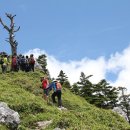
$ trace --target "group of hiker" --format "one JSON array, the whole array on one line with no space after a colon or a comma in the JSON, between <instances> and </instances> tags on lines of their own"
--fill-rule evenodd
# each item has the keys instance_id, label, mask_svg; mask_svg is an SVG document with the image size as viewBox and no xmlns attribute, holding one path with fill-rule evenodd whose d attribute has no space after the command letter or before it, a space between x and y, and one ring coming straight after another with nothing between
<instances>
[{"instance_id":1,"label":"group of hiker","mask_svg":"<svg viewBox=\"0 0 130 130\"><path fill-rule=\"evenodd\" d=\"M31 71L35 72L34 71L35 60L33 54L31 54L29 58L29 56L20 55L22 54L18 55L9 56L6 54L0 54L0 63L2 71L2 73L6 73L9 69L10 67L10 71L18 72L19 70L27 72ZM57 96L58 102L58 107L62 108L61 92L62 88L62 87L59 81L55 80L53 80L50 84L49 82L49 78L46 76L42 76L41 79L43 92L43 96L42 96L47 102L48 104L49 102L49 93L50 93L52 89L53 91L53 92L51 96L52 102L53 104L57 103L56 98Z\"/></svg>"},{"instance_id":2,"label":"group of hiker","mask_svg":"<svg viewBox=\"0 0 130 130\"><path fill-rule=\"evenodd\" d=\"M4 55L0 55L0 61L2 72L2 73L6 73L9 67L11 72L12 71L18 72L20 70L27 72L31 71L35 72L34 71L35 60L33 54L30 55L30 57L28 56L21 55L21 54L17 56L18 55L9 56L6 54L2 54Z\"/></svg>"},{"instance_id":3,"label":"group of hiker","mask_svg":"<svg viewBox=\"0 0 130 130\"><path fill-rule=\"evenodd\" d=\"M61 96L62 92L61 94L62 87L59 81L55 80L53 80L50 84L48 78L46 77L41 77L42 86L43 92L43 97L47 102L48 104L49 100L49 94L52 89L53 91L53 92L51 96L52 101L53 103L57 103L55 97L59 98L58 99L58 107L62 108L60 107L62 107L62 103Z\"/></svg>"}]
</instances>

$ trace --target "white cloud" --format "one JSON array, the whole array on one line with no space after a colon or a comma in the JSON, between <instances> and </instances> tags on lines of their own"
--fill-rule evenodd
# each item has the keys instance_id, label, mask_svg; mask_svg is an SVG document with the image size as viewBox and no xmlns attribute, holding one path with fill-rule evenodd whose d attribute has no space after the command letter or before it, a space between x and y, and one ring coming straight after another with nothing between
<instances>
[{"instance_id":1,"label":"white cloud","mask_svg":"<svg viewBox=\"0 0 130 130\"><path fill-rule=\"evenodd\" d=\"M107 60L102 56L94 60L95 59L84 58L78 61L74 61L62 62L58 60L53 56L47 54L44 50L36 49L31 50L26 53L28 55L32 53L34 54L37 59L38 55L45 54L47 55L47 61L48 65L47 68L48 68L51 75L51 77L52 77L56 78L61 70L63 70L66 74L68 77L70 82L73 83L79 81L80 73L83 72L87 75L85 76L92 75L93 75L90 79L91 82L96 83L105 78L106 80L107 74L112 73L117 75L115 81L110 81L111 84L115 86L121 86L126 87L130 92L130 79L129 81L130 73L130 46L127 48L122 52L121 53L117 52L116 53L111 55L109 59Z\"/></svg>"},{"instance_id":2,"label":"white cloud","mask_svg":"<svg viewBox=\"0 0 130 130\"><path fill-rule=\"evenodd\" d=\"M115 81L111 82L113 85L125 87L127 88L130 93L130 79L129 81L130 73L130 46L124 50L122 51L124 52L119 53L115 53L115 55L111 55L111 57L108 61L107 69L112 72L118 75L117 76L117 77Z\"/></svg>"},{"instance_id":3,"label":"white cloud","mask_svg":"<svg viewBox=\"0 0 130 130\"><path fill-rule=\"evenodd\" d=\"M73 83L79 81L80 73L83 72L87 75L96 75L92 77L93 81L96 82L100 80L102 78L104 78L104 72L103 70L105 65L104 60L104 58L102 57L98 58L100 59L95 60L83 59L80 61L71 61L64 63L66 62L61 62L57 60L53 57L48 56L48 68L50 72L53 77L57 77L60 71L61 70L62 70L66 73L68 77L70 82Z\"/></svg>"}]
</instances>

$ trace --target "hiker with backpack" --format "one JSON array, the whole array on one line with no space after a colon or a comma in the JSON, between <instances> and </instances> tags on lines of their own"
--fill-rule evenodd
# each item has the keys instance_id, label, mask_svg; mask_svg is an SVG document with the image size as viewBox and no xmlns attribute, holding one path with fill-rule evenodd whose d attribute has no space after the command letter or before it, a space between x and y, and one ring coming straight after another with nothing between
<instances>
[{"instance_id":1,"label":"hiker with backpack","mask_svg":"<svg viewBox=\"0 0 130 130\"><path fill-rule=\"evenodd\" d=\"M31 70L34 72L34 68L35 62L33 55L34 54L31 54L29 59L29 63L30 69Z\"/></svg>"},{"instance_id":2,"label":"hiker with backpack","mask_svg":"<svg viewBox=\"0 0 130 130\"><path fill-rule=\"evenodd\" d=\"M41 77L42 86L43 92L43 96L42 96L47 102L48 103L49 90L48 92L48 90L49 82L47 77Z\"/></svg>"},{"instance_id":3,"label":"hiker with backpack","mask_svg":"<svg viewBox=\"0 0 130 130\"><path fill-rule=\"evenodd\" d=\"M17 60L17 56L15 55L13 57L12 55L12 60L11 64L12 62L11 67L11 71L16 71L14 72L18 71L18 66L17 68L18 63Z\"/></svg>"},{"instance_id":4,"label":"hiker with backpack","mask_svg":"<svg viewBox=\"0 0 130 130\"><path fill-rule=\"evenodd\" d=\"M30 70L29 61L29 57L27 55L25 61L26 63L25 72L29 72Z\"/></svg>"},{"instance_id":5,"label":"hiker with backpack","mask_svg":"<svg viewBox=\"0 0 130 130\"><path fill-rule=\"evenodd\" d=\"M24 54L20 59L20 64L22 72L23 71L25 71L26 67L26 60Z\"/></svg>"},{"instance_id":6,"label":"hiker with backpack","mask_svg":"<svg viewBox=\"0 0 130 130\"><path fill-rule=\"evenodd\" d=\"M17 56L18 66L19 70L22 70L21 60L22 58L22 54L20 54Z\"/></svg>"},{"instance_id":7,"label":"hiker with backpack","mask_svg":"<svg viewBox=\"0 0 130 130\"><path fill-rule=\"evenodd\" d=\"M4 55L3 58L2 71L2 73L6 73L7 71L8 62L7 55Z\"/></svg>"},{"instance_id":8,"label":"hiker with backpack","mask_svg":"<svg viewBox=\"0 0 130 130\"><path fill-rule=\"evenodd\" d=\"M53 86L53 89L54 93L53 91L51 98L52 96L52 101L53 103L57 103L55 99L56 95L58 99L58 107L61 108L62 106L61 93L62 95L61 89L62 91L62 87L60 82L56 80L52 81L56 84Z\"/></svg>"}]
</instances>

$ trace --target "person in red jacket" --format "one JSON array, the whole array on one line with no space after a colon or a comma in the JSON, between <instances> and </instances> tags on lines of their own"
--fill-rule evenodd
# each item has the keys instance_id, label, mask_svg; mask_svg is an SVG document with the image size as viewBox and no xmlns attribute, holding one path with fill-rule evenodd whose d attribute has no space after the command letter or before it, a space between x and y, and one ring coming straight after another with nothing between
<instances>
[{"instance_id":1,"label":"person in red jacket","mask_svg":"<svg viewBox=\"0 0 130 130\"><path fill-rule=\"evenodd\" d=\"M49 93L47 87L48 89L49 83L48 78L46 77L41 77L42 86L43 92L43 97L48 103L48 97Z\"/></svg>"}]
</instances>

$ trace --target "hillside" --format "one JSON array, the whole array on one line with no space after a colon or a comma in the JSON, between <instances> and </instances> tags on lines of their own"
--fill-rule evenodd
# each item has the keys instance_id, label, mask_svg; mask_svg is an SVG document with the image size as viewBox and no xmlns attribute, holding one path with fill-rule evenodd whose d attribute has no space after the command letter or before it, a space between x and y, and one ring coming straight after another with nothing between
<instances>
[{"instance_id":1,"label":"hillside","mask_svg":"<svg viewBox=\"0 0 130 130\"><path fill-rule=\"evenodd\" d=\"M58 110L56 106L52 105L47 105L47 104L42 98L42 91L39 87L41 83L40 82L40 77L42 73L38 71L34 72L30 72L28 73L22 72L14 73L0 74L0 101L5 102L13 109L17 111L20 115L21 122L19 128L19 130L35 130L36 126L36 122L40 121L53 120L52 124L48 126L45 130L52 130L57 127L65 128L67 130L130 130L130 126L129 125L123 118L109 110L105 110L97 108L94 106L89 104L82 98L71 93L67 88L63 88L63 93L62 97L63 101L63 106L69 110L65 111L62 111ZM6 126L0 125L0 130L7 130Z\"/></svg>"}]
</instances>

